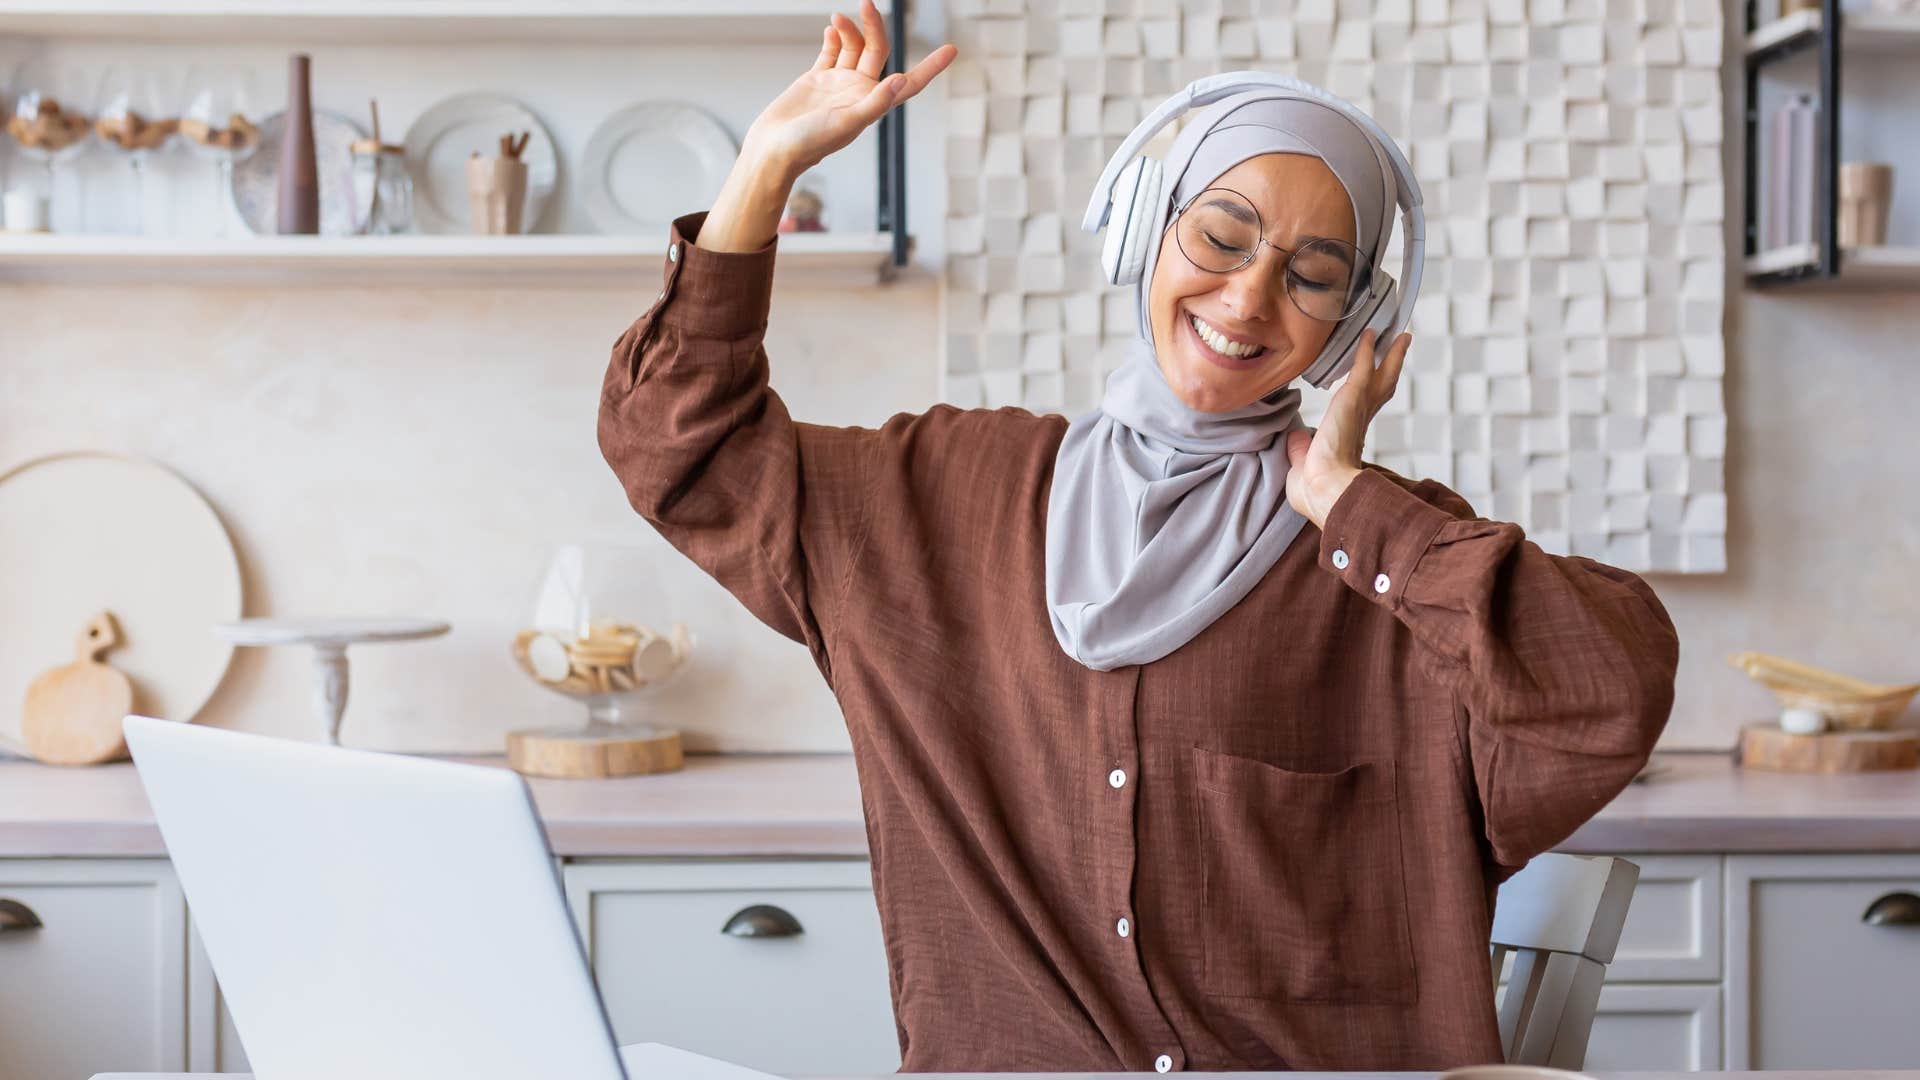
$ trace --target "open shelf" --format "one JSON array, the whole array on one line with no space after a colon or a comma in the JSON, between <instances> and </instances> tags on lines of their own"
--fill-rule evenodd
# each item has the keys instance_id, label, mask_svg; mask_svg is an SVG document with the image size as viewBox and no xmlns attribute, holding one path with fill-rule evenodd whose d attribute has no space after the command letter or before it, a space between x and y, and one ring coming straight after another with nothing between
<instances>
[{"instance_id":1,"label":"open shelf","mask_svg":"<svg viewBox=\"0 0 1920 1080\"><path fill-rule=\"evenodd\" d=\"M1842 44L1845 48L1862 52L1920 52L1920 15L1861 12L1847 15L1842 19ZM1805 10L1772 20L1747 34L1744 52L1750 56L1788 51L1813 43L1820 33L1823 23L1821 11Z\"/></svg>"},{"instance_id":2,"label":"open shelf","mask_svg":"<svg viewBox=\"0 0 1920 1080\"><path fill-rule=\"evenodd\" d=\"M1909 288L1920 286L1920 247L1878 246L1858 249L1843 249L1840 254L1840 277L1824 282L1811 282L1795 287L1802 288L1814 285L1832 290L1890 288ZM1744 267L1747 275L1775 274L1803 269L1810 271L1818 265L1819 249L1816 244L1800 244L1766 251L1747 258Z\"/></svg>"},{"instance_id":3,"label":"open shelf","mask_svg":"<svg viewBox=\"0 0 1920 1080\"><path fill-rule=\"evenodd\" d=\"M358 284L397 280L433 284L506 282L619 284L631 275L658 275L665 259L664 229L661 238L585 235L477 236L412 235L380 237L243 236L223 239L0 233L0 281L61 283L298 282ZM890 233L783 233L777 242L780 274L855 283L874 283L889 269Z\"/></svg>"},{"instance_id":4,"label":"open shelf","mask_svg":"<svg viewBox=\"0 0 1920 1080\"><path fill-rule=\"evenodd\" d=\"M561 41L684 41L718 36L728 40L816 40L832 7L858 8L843 0L538 0L167 0L0 0L0 34L157 40L346 42L358 44ZM883 14L891 9L887 0L875 0Z\"/></svg>"}]
</instances>

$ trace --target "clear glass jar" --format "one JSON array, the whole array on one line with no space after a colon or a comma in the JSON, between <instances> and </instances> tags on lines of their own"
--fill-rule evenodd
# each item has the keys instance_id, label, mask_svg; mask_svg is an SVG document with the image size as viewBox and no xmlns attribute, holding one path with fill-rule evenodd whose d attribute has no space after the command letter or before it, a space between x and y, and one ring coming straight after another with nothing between
<instances>
[{"instance_id":1,"label":"clear glass jar","mask_svg":"<svg viewBox=\"0 0 1920 1080\"><path fill-rule=\"evenodd\" d=\"M364 232L369 235L392 235L408 233L413 230L413 182L406 166L403 147L397 145L380 143L372 139L360 139L353 144L355 171L355 196L363 202L365 222Z\"/></svg>"}]
</instances>

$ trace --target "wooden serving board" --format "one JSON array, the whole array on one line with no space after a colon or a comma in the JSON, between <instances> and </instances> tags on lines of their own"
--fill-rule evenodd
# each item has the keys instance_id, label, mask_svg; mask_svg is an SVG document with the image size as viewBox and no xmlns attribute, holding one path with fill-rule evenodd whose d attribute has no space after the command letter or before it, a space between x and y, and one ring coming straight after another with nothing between
<instances>
[{"instance_id":1,"label":"wooden serving board","mask_svg":"<svg viewBox=\"0 0 1920 1080\"><path fill-rule=\"evenodd\" d=\"M1815 734L1786 733L1776 723L1748 725L1742 732L1737 759L1743 767L1781 771L1817 773L1841 773L1920 768L1920 730L1831 731Z\"/></svg>"},{"instance_id":2,"label":"wooden serving board","mask_svg":"<svg viewBox=\"0 0 1920 1080\"><path fill-rule=\"evenodd\" d=\"M526 729L509 732L507 743L509 767L525 775L555 778L605 778L677 771L683 767L682 741L678 731L614 727L608 728Z\"/></svg>"}]
</instances>

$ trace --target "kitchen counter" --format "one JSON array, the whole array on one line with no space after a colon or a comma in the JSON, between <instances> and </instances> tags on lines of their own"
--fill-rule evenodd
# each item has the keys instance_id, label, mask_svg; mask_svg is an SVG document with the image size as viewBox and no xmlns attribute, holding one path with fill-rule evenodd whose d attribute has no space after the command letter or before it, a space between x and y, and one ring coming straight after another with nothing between
<instances>
[{"instance_id":1,"label":"kitchen counter","mask_svg":"<svg viewBox=\"0 0 1920 1080\"><path fill-rule=\"evenodd\" d=\"M692 755L681 773L597 781L529 780L553 849L560 856L865 857L866 839L852 760L846 755ZM1847 852L1920 851L1920 771L1821 776L1741 770L1722 754L1657 754L1648 779L1632 785L1559 849L1587 853L1662 852ZM165 851L132 764L66 769L7 759L0 762L0 857L163 856ZM501 757L454 757L446 759L504 767Z\"/></svg>"}]
</instances>

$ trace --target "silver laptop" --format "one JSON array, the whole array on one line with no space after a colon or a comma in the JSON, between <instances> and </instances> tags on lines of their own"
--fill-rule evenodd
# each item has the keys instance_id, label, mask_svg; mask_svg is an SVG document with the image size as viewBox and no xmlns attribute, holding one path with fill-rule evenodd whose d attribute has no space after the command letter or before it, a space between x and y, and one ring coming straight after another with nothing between
<instances>
[{"instance_id":1,"label":"silver laptop","mask_svg":"<svg viewBox=\"0 0 1920 1080\"><path fill-rule=\"evenodd\" d=\"M128 715L123 728L169 855L252 1066L261 1080L376 1080L569 1078L573 1080L751 1080L765 1075L655 1043L618 1047L568 910L559 874L525 782L510 770L323 746Z\"/></svg>"}]
</instances>

